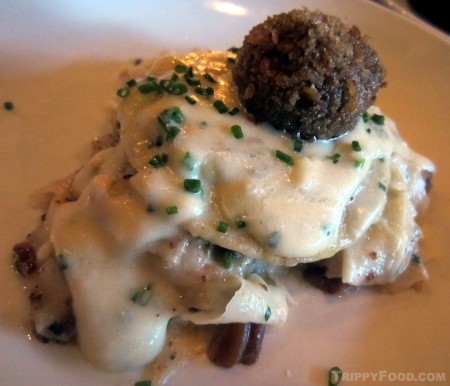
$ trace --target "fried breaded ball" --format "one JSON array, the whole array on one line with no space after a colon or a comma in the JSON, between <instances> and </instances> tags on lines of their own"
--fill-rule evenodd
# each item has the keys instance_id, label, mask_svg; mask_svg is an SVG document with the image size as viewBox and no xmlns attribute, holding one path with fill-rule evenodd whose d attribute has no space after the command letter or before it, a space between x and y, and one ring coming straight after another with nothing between
<instances>
[{"instance_id":1,"label":"fried breaded ball","mask_svg":"<svg viewBox=\"0 0 450 386\"><path fill-rule=\"evenodd\" d=\"M240 98L249 113L259 122L267 121L275 128L306 140L335 138L351 130L364 111L374 102L378 90L383 84L385 72L375 51L366 43L357 27L349 27L336 17L304 8L270 17L264 22L254 27L245 38L233 69L233 78L238 88Z\"/></svg>"}]
</instances>

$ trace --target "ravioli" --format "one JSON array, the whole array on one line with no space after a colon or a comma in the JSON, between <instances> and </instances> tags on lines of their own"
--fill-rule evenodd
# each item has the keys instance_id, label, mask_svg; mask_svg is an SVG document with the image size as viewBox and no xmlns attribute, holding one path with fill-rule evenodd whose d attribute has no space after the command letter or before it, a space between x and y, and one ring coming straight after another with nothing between
<instances>
[{"instance_id":1,"label":"ravioli","mask_svg":"<svg viewBox=\"0 0 450 386\"><path fill-rule=\"evenodd\" d=\"M434 172L433 163L408 148L398 134L394 122L372 106L352 131L336 139L311 142L300 142L263 124L255 124L243 109L231 79L230 52L190 53L182 57L168 56L151 60L125 72L117 112L120 140L96 153L85 165L56 188L50 188L50 209L34 242L41 262L56 262L62 273L56 274L67 285L75 318L78 342L90 361L108 370L123 371L154 361L165 346L168 323L176 319L200 325L235 323L257 323L278 326L285 322L288 314L288 295L282 281L286 271L300 265L317 262L328 267L328 275L342 278L343 283L362 285L391 283L407 271L416 252L420 231L415 221L416 209L426 196L425 174ZM46 320L37 330L44 336L51 321ZM43 314L35 312L35 321ZM53 332L48 338L58 339Z\"/></svg>"}]
</instances>

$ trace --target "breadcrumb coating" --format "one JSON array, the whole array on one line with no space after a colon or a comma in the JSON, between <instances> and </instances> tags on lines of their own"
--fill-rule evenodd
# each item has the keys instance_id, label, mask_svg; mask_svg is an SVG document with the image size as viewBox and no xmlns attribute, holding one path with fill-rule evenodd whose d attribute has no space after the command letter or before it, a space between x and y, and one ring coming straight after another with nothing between
<instances>
[{"instance_id":1,"label":"breadcrumb coating","mask_svg":"<svg viewBox=\"0 0 450 386\"><path fill-rule=\"evenodd\" d=\"M348 26L336 17L303 8L273 16L253 28L245 38L233 69L233 77L238 89L240 98L248 111L258 122L267 121L275 128L306 140L335 138L351 130L361 115L375 100L379 88L384 85L385 72L376 53L367 43L356 26Z\"/></svg>"}]
</instances>

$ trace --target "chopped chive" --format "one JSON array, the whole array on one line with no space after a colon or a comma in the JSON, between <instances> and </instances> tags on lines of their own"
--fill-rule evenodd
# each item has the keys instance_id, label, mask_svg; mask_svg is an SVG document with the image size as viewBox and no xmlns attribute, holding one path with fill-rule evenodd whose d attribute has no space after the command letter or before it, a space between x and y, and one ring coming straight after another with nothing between
<instances>
[{"instance_id":1,"label":"chopped chive","mask_svg":"<svg viewBox=\"0 0 450 386\"><path fill-rule=\"evenodd\" d=\"M179 76L174 72L171 77L170 80L173 81L177 81L179 78Z\"/></svg>"},{"instance_id":2,"label":"chopped chive","mask_svg":"<svg viewBox=\"0 0 450 386\"><path fill-rule=\"evenodd\" d=\"M212 83L217 83L217 81L208 73L206 73L203 75L205 79Z\"/></svg>"},{"instance_id":3,"label":"chopped chive","mask_svg":"<svg viewBox=\"0 0 450 386\"><path fill-rule=\"evenodd\" d=\"M220 100L215 100L213 104L214 108L221 114L223 114L227 112L228 111L228 107L224 104L224 102Z\"/></svg>"},{"instance_id":4,"label":"chopped chive","mask_svg":"<svg viewBox=\"0 0 450 386\"><path fill-rule=\"evenodd\" d=\"M197 100L193 97L188 95L183 98L190 104L193 105L197 103Z\"/></svg>"},{"instance_id":5,"label":"chopped chive","mask_svg":"<svg viewBox=\"0 0 450 386\"><path fill-rule=\"evenodd\" d=\"M138 85L137 88L139 91L139 92L143 94L147 94L153 92L158 91L159 87L158 83L153 79L151 79L146 82Z\"/></svg>"},{"instance_id":6,"label":"chopped chive","mask_svg":"<svg viewBox=\"0 0 450 386\"><path fill-rule=\"evenodd\" d=\"M385 158L384 160L384 157L381 157L379 158L378 159L379 162L384 162Z\"/></svg>"},{"instance_id":7,"label":"chopped chive","mask_svg":"<svg viewBox=\"0 0 450 386\"><path fill-rule=\"evenodd\" d=\"M64 254L61 253L56 256L56 259L58 267L61 271L65 271L68 267L69 266L66 258Z\"/></svg>"},{"instance_id":8,"label":"chopped chive","mask_svg":"<svg viewBox=\"0 0 450 386\"><path fill-rule=\"evenodd\" d=\"M130 94L130 90L129 87L122 87L124 88L119 88L117 91L117 96L119 96L121 98L125 98ZM5 108L8 109L7 107L7 103L9 102L5 102ZM11 109L10 107L9 110Z\"/></svg>"},{"instance_id":9,"label":"chopped chive","mask_svg":"<svg viewBox=\"0 0 450 386\"><path fill-rule=\"evenodd\" d=\"M205 96L209 96L214 94L214 90L210 87L201 87L199 86L194 88L194 92L195 92L200 95Z\"/></svg>"},{"instance_id":10,"label":"chopped chive","mask_svg":"<svg viewBox=\"0 0 450 386\"><path fill-rule=\"evenodd\" d=\"M280 232L275 231L268 235L266 242L267 247L272 248L276 248L276 247L279 243L281 241L282 235Z\"/></svg>"},{"instance_id":11,"label":"chopped chive","mask_svg":"<svg viewBox=\"0 0 450 386\"><path fill-rule=\"evenodd\" d=\"M231 131L233 135L236 139L242 139L244 136L241 126L237 125L233 125L232 127L231 125Z\"/></svg>"},{"instance_id":12,"label":"chopped chive","mask_svg":"<svg viewBox=\"0 0 450 386\"><path fill-rule=\"evenodd\" d=\"M362 168L365 162L365 160L363 159L357 159L359 160L355 160L353 164L354 164L355 168Z\"/></svg>"},{"instance_id":13,"label":"chopped chive","mask_svg":"<svg viewBox=\"0 0 450 386\"><path fill-rule=\"evenodd\" d=\"M183 123L184 119L184 116L179 107L175 106L166 109L159 114L157 118L162 127L166 129L170 126Z\"/></svg>"},{"instance_id":14,"label":"chopped chive","mask_svg":"<svg viewBox=\"0 0 450 386\"><path fill-rule=\"evenodd\" d=\"M185 179L184 182L184 189L189 192L194 193L199 193L201 190L201 181L197 179Z\"/></svg>"},{"instance_id":15,"label":"chopped chive","mask_svg":"<svg viewBox=\"0 0 450 386\"><path fill-rule=\"evenodd\" d=\"M5 101L7 102L4 102L4 107L5 109L10 111L14 109L14 105L13 102L9 101Z\"/></svg>"},{"instance_id":16,"label":"chopped chive","mask_svg":"<svg viewBox=\"0 0 450 386\"><path fill-rule=\"evenodd\" d=\"M193 71L193 67L191 66L189 66L186 71L185 76L185 78L193 78L194 74Z\"/></svg>"},{"instance_id":17,"label":"chopped chive","mask_svg":"<svg viewBox=\"0 0 450 386\"><path fill-rule=\"evenodd\" d=\"M234 252L230 250L226 250L226 251L223 258L223 267L227 269L228 269L231 267L233 259L235 258L235 254Z\"/></svg>"},{"instance_id":18,"label":"chopped chive","mask_svg":"<svg viewBox=\"0 0 450 386\"><path fill-rule=\"evenodd\" d=\"M386 192L387 190L387 188L383 183L379 182L378 185L378 187L382 190Z\"/></svg>"},{"instance_id":19,"label":"chopped chive","mask_svg":"<svg viewBox=\"0 0 450 386\"><path fill-rule=\"evenodd\" d=\"M139 305L141 306L145 306L150 302L152 295L152 287L151 285L147 285L143 290L138 290L140 291L135 292L131 299L134 303Z\"/></svg>"},{"instance_id":20,"label":"chopped chive","mask_svg":"<svg viewBox=\"0 0 450 386\"><path fill-rule=\"evenodd\" d=\"M170 206L165 208L165 211L167 215L173 215L178 213L178 209L177 206Z\"/></svg>"},{"instance_id":21,"label":"chopped chive","mask_svg":"<svg viewBox=\"0 0 450 386\"><path fill-rule=\"evenodd\" d=\"M370 135L371 131L371 128L367 128L366 130L368 134L369 133Z\"/></svg>"},{"instance_id":22,"label":"chopped chive","mask_svg":"<svg viewBox=\"0 0 450 386\"><path fill-rule=\"evenodd\" d=\"M190 152L189 151L185 153L182 160L182 164L186 170L191 171L193 171L195 164L194 160L192 157Z\"/></svg>"},{"instance_id":23,"label":"chopped chive","mask_svg":"<svg viewBox=\"0 0 450 386\"><path fill-rule=\"evenodd\" d=\"M152 384L153 383L149 380L141 380L143 381L139 381L134 384L134 386L151 386Z\"/></svg>"},{"instance_id":24,"label":"chopped chive","mask_svg":"<svg viewBox=\"0 0 450 386\"><path fill-rule=\"evenodd\" d=\"M238 52L240 48L236 47L232 46L234 47L230 47L227 51L234 53L237 53Z\"/></svg>"},{"instance_id":25,"label":"chopped chive","mask_svg":"<svg viewBox=\"0 0 450 386\"><path fill-rule=\"evenodd\" d=\"M420 256L417 255L413 253L411 256L411 261L416 264L420 264L421 263L421 259Z\"/></svg>"},{"instance_id":26,"label":"chopped chive","mask_svg":"<svg viewBox=\"0 0 450 386\"><path fill-rule=\"evenodd\" d=\"M342 379L343 374L342 370L338 367L334 366L336 367L332 367L328 372L328 386L338 386Z\"/></svg>"},{"instance_id":27,"label":"chopped chive","mask_svg":"<svg viewBox=\"0 0 450 386\"><path fill-rule=\"evenodd\" d=\"M379 125L384 125L385 121L385 117L382 115L374 114L371 118L372 121Z\"/></svg>"},{"instance_id":28,"label":"chopped chive","mask_svg":"<svg viewBox=\"0 0 450 386\"><path fill-rule=\"evenodd\" d=\"M294 159L289 155L279 150L276 150L275 154L277 158L286 164L292 166L294 163Z\"/></svg>"},{"instance_id":29,"label":"chopped chive","mask_svg":"<svg viewBox=\"0 0 450 386\"><path fill-rule=\"evenodd\" d=\"M137 83L138 82L134 79L131 79L127 81L126 84L129 88L134 87Z\"/></svg>"},{"instance_id":30,"label":"chopped chive","mask_svg":"<svg viewBox=\"0 0 450 386\"><path fill-rule=\"evenodd\" d=\"M153 205L149 204L146 209L146 210L148 213L152 213L156 211L155 207Z\"/></svg>"},{"instance_id":31,"label":"chopped chive","mask_svg":"<svg viewBox=\"0 0 450 386\"><path fill-rule=\"evenodd\" d=\"M228 112L229 115L233 116L239 113L239 111L240 111L238 107L235 107L230 110Z\"/></svg>"},{"instance_id":32,"label":"chopped chive","mask_svg":"<svg viewBox=\"0 0 450 386\"><path fill-rule=\"evenodd\" d=\"M236 60L234 59L236 58L228 57L227 60L228 63L233 64L234 64Z\"/></svg>"},{"instance_id":33,"label":"chopped chive","mask_svg":"<svg viewBox=\"0 0 450 386\"><path fill-rule=\"evenodd\" d=\"M186 84L178 82L176 82L176 79L164 79L160 81L160 87L170 95L181 95L187 92L188 88ZM174 75L178 78L178 77L175 73Z\"/></svg>"},{"instance_id":34,"label":"chopped chive","mask_svg":"<svg viewBox=\"0 0 450 386\"><path fill-rule=\"evenodd\" d=\"M331 156L327 156L327 158L331 160L334 164L337 164L339 161L340 156L341 158L341 154L337 153L336 153Z\"/></svg>"},{"instance_id":35,"label":"chopped chive","mask_svg":"<svg viewBox=\"0 0 450 386\"><path fill-rule=\"evenodd\" d=\"M353 150L357 152L360 152L362 150L360 145L358 141L352 141L351 145Z\"/></svg>"},{"instance_id":36,"label":"chopped chive","mask_svg":"<svg viewBox=\"0 0 450 386\"><path fill-rule=\"evenodd\" d=\"M167 128L167 130L166 141L171 142L172 142L179 133L180 132L180 128L176 126L171 126Z\"/></svg>"},{"instance_id":37,"label":"chopped chive","mask_svg":"<svg viewBox=\"0 0 450 386\"><path fill-rule=\"evenodd\" d=\"M192 77L189 77L185 76L185 79L188 84L193 87L198 86L202 85L201 84L201 82L199 80Z\"/></svg>"},{"instance_id":38,"label":"chopped chive","mask_svg":"<svg viewBox=\"0 0 450 386\"><path fill-rule=\"evenodd\" d=\"M365 123L369 122L370 118L370 117L367 111L363 113L362 118L364 123Z\"/></svg>"},{"instance_id":39,"label":"chopped chive","mask_svg":"<svg viewBox=\"0 0 450 386\"><path fill-rule=\"evenodd\" d=\"M158 147L162 146L163 142L163 140L162 136L158 135L154 140L155 141L149 141L148 144L148 148Z\"/></svg>"},{"instance_id":40,"label":"chopped chive","mask_svg":"<svg viewBox=\"0 0 450 386\"><path fill-rule=\"evenodd\" d=\"M161 153L163 154L158 154L153 157L149 162L150 165L155 168L159 168L165 166L168 160L168 155L165 153Z\"/></svg>"},{"instance_id":41,"label":"chopped chive","mask_svg":"<svg viewBox=\"0 0 450 386\"><path fill-rule=\"evenodd\" d=\"M217 225L216 230L221 233L226 233L228 231L229 225L226 223L222 221Z\"/></svg>"},{"instance_id":42,"label":"chopped chive","mask_svg":"<svg viewBox=\"0 0 450 386\"><path fill-rule=\"evenodd\" d=\"M331 234L331 230L329 225L323 225L322 228L323 231L326 236L330 236Z\"/></svg>"},{"instance_id":43,"label":"chopped chive","mask_svg":"<svg viewBox=\"0 0 450 386\"><path fill-rule=\"evenodd\" d=\"M237 228L245 228L246 226L246 222L242 220L236 220L235 223Z\"/></svg>"},{"instance_id":44,"label":"chopped chive","mask_svg":"<svg viewBox=\"0 0 450 386\"><path fill-rule=\"evenodd\" d=\"M294 141L293 146L293 150L298 153L302 151L303 147L303 141L301 139L297 138Z\"/></svg>"},{"instance_id":45,"label":"chopped chive","mask_svg":"<svg viewBox=\"0 0 450 386\"><path fill-rule=\"evenodd\" d=\"M186 65L182 64L178 64L176 65L175 66L175 72L182 74L181 73L183 74L187 72L188 68Z\"/></svg>"},{"instance_id":46,"label":"chopped chive","mask_svg":"<svg viewBox=\"0 0 450 386\"><path fill-rule=\"evenodd\" d=\"M268 321L271 316L271 308L269 307L267 307L267 309L264 315L264 318L266 322Z\"/></svg>"}]
</instances>

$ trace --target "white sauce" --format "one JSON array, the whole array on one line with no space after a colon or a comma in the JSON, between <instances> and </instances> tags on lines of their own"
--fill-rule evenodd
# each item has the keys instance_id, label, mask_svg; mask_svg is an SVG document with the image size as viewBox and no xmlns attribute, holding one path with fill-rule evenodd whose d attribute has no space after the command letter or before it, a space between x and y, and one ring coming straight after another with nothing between
<instances>
[{"instance_id":1,"label":"white sauce","mask_svg":"<svg viewBox=\"0 0 450 386\"><path fill-rule=\"evenodd\" d=\"M268 127L254 125L241 113L235 116L220 114L211 106L212 100L200 97L196 105L191 106L180 96L141 95L135 88L119 107L118 118L121 124L121 141L117 146L98 153L73 179L73 191L79 200L60 205L54 214L51 239L57 255L63 254L69 266L64 272L72 294L80 345L91 362L118 372L153 361L164 345L168 320L177 315L198 324L240 322L283 324L287 316L286 292L279 282L265 281L256 274L241 279L204 257L191 237L198 237L248 256L277 264L289 265L331 257L343 249L343 281L364 285L368 274L375 272L379 283L390 281L405 268L405 252L417 234L412 203L423 195L423 180L418 177L422 170L433 170L431 163L410 151L398 136L393 122L387 119L384 126L359 122L352 132L334 141L306 143L301 153L294 153L292 140ZM230 107L239 105L226 68L225 55L212 54L198 58L195 54L183 59L186 64L201 62L211 67L210 72L219 82L215 87L215 98L222 98ZM157 119L161 112L172 106L180 107L184 120L175 139L158 147L149 147L149 143L164 132ZM169 58L151 64L153 74L161 76L172 71L175 59ZM200 179L202 192L194 194L182 188L185 178ZM155 155L168 154L168 164L158 169L148 163ZM294 158L293 166L285 164L274 155L278 149ZM245 138L235 139L229 128L237 124L241 126ZM129 179L122 179L123 171L131 165L137 172ZM191 155L193 167L189 170L182 164L187 152ZM371 262L366 255L376 249L382 258ZM222 221L230 225L226 233L217 232L217 225ZM168 215L165 208L177 206L177 214ZM245 220L246 228L237 228L235 220ZM352 150L352 140L360 143L361 151ZM266 321L264 316L269 306L272 316ZM203 284L199 277L208 277L208 284ZM332 162L335 153L341 154L337 162ZM357 160L364 160L364 165L354 166ZM135 300L144 294L145 301ZM375 107L370 113L380 113Z\"/></svg>"}]
</instances>

